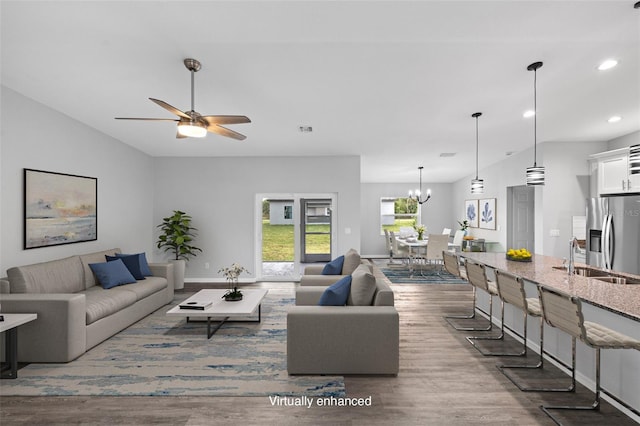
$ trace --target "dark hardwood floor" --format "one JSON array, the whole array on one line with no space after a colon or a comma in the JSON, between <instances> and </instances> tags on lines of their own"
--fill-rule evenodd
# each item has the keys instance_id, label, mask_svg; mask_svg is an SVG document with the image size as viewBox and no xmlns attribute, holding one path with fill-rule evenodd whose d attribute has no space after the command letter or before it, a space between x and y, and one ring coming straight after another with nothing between
<instances>
[{"instance_id":1,"label":"dark hardwood floor","mask_svg":"<svg viewBox=\"0 0 640 426\"><path fill-rule=\"evenodd\" d=\"M116 425L120 424L135 425L161 424L174 425L389 425L548 425L554 424L538 407L543 403L590 403L594 395L580 385L576 393L568 394L521 392L494 366L504 358L483 356L464 339L470 332L455 331L443 318L444 314L465 313L471 302L471 291L467 285L393 285L400 314L401 331L400 374L396 377L345 377L347 397L372 397L371 407L273 407L268 397L7 397L0 399L0 425ZM637 424L605 402L600 412L568 413L561 418L568 425L626 425ZM544 380L567 382L569 377L550 366ZM262 287L292 287L293 283L258 283ZM188 284L185 292L210 285ZM509 338L503 346L512 348L518 343ZM535 384L537 379L533 376L525 378ZM533 362L535 355L529 355L529 361Z\"/></svg>"}]
</instances>

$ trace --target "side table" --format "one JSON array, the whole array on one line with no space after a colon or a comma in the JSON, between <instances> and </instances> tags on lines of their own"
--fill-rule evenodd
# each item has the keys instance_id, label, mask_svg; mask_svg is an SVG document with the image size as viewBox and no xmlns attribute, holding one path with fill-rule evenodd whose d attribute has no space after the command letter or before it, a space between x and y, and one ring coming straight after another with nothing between
<instances>
[{"instance_id":1,"label":"side table","mask_svg":"<svg viewBox=\"0 0 640 426\"><path fill-rule=\"evenodd\" d=\"M37 319L37 313L31 313L23 314L15 313L2 313L4 320L0 322L0 332L6 332L5 337L5 361L2 366L0 378L4 379L9 378L13 379L17 378L17 349L18 327L21 325Z\"/></svg>"}]
</instances>

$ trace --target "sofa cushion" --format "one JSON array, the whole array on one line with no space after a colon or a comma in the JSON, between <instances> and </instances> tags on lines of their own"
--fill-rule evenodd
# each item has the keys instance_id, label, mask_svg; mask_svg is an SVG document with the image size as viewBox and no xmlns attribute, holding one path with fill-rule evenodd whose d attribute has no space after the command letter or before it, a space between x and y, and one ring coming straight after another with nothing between
<instances>
[{"instance_id":1,"label":"sofa cushion","mask_svg":"<svg viewBox=\"0 0 640 426\"><path fill-rule=\"evenodd\" d=\"M134 283L137 281L136 280L127 268L121 259L117 259L111 262L95 263L88 264L94 273L100 285L105 289L109 289L123 284Z\"/></svg>"},{"instance_id":2,"label":"sofa cushion","mask_svg":"<svg viewBox=\"0 0 640 426\"><path fill-rule=\"evenodd\" d=\"M371 306L376 289L376 279L370 270L368 266L363 264L361 265L353 272L351 286L347 302L348 305L363 306Z\"/></svg>"},{"instance_id":3,"label":"sofa cushion","mask_svg":"<svg viewBox=\"0 0 640 426\"><path fill-rule=\"evenodd\" d=\"M125 289L132 292L136 294L137 300L140 300L150 295L162 290L167 287L168 284L166 278L162 277L148 277L143 281L139 281L134 284L129 284L118 287L118 289Z\"/></svg>"},{"instance_id":4,"label":"sofa cushion","mask_svg":"<svg viewBox=\"0 0 640 426\"><path fill-rule=\"evenodd\" d=\"M86 298L86 323L87 325L113 314L135 303L137 299L135 293L118 287L108 290L106 290L98 286L95 286L83 292Z\"/></svg>"},{"instance_id":5,"label":"sofa cushion","mask_svg":"<svg viewBox=\"0 0 640 426\"><path fill-rule=\"evenodd\" d=\"M120 248L111 249L87 254L79 256L84 272L84 285L85 289L98 285L98 283L93 272L89 266L89 263L100 263L105 262L105 255L115 256L115 254L120 252Z\"/></svg>"},{"instance_id":6,"label":"sofa cushion","mask_svg":"<svg viewBox=\"0 0 640 426\"><path fill-rule=\"evenodd\" d=\"M7 270L7 274L10 282L11 293L75 293L84 290L83 271L78 255L66 258L24 266L14 267Z\"/></svg>"},{"instance_id":7,"label":"sofa cushion","mask_svg":"<svg viewBox=\"0 0 640 426\"><path fill-rule=\"evenodd\" d=\"M342 268L342 275L351 275L361 263L361 258L358 252L354 249L350 249L344 256L344 262Z\"/></svg>"},{"instance_id":8,"label":"sofa cushion","mask_svg":"<svg viewBox=\"0 0 640 426\"><path fill-rule=\"evenodd\" d=\"M323 306L343 306L346 304L350 289L352 278L351 276L345 276L334 284L326 288L319 300L318 305Z\"/></svg>"},{"instance_id":9,"label":"sofa cushion","mask_svg":"<svg viewBox=\"0 0 640 426\"><path fill-rule=\"evenodd\" d=\"M341 275L342 270L345 257L343 254L330 262L326 264L322 270L322 275Z\"/></svg>"},{"instance_id":10,"label":"sofa cushion","mask_svg":"<svg viewBox=\"0 0 640 426\"><path fill-rule=\"evenodd\" d=\"M136 280L144 280L145 278L141 270L139 256L135 255L123 256L124 255L116 256L112 256L106 255L105 257L108 263L120 259L124 264L131 274Z\"/></svg>"},{"instance_id":11,"label":"sofa cushion","mask_svg":"<svg viewBox=\"0 0 640 426\"><path fill-rule=\"evenodd\" d=\"M140 270L143 276L151 276L153 275L148 264L148 262L146 258L146 255L143 251L142 253L130 254L115 253L115 257L137 256L139 261L140 266Z\"/></svg>"}]
</instances>

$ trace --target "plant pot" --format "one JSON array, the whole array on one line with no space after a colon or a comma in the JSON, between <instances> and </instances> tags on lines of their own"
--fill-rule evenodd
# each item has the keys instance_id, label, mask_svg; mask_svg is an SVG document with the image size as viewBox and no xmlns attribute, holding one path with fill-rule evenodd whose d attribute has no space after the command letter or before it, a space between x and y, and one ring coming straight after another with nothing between
<instances>
[{"instance_id":1,"label":"plant pot","mask_svg":"<svg viewBox=\"0 0 640 426\"><path fill-rule=\"evenodd\" d=\"M177 260L173 260L169 261L174 265L174 289L184 289L184 280L186 265L186 261L182 259Z\"/></svg>"},{"instance_id":2,"label":"plant pot","mask_svg":"<svg viewBox=\"0 0 640 426\"><path fill-rule=\"evenodd\" d=\"M239 301L243 299L243 294L241 293L231 293L224 296L225 301L233 302L235 301Z\"/></svg>"}]
</instances>

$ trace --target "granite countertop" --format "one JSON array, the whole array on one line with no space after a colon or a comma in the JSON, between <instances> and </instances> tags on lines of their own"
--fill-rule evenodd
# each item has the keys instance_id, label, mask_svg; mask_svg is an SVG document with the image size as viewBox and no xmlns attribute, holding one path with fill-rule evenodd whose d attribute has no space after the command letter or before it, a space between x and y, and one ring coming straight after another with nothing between
<instances>
[{"instance_id":1,"label":"granite countertop","mask_svg":"<svg viewBox=\"0 0 640 426\"><path fill-rule=\"evenodd\" d=\"M562 266L562 260L554 257L533 254L531 262L520 262L507 260L504 253L472 252L462 252L461 257L468 258L484 264L495 269L500 269L519 276L528 281L564 292L578 297L585 302L640 322L640 284L619 284L603 282L596 279L577 275L568 276L566 270L553 269L554 266ZM618 275L624 275L634 278L640 278L633 275L614 272ZM588 265L576 263L576 267L580 266L594 268Z\"/></svg>"}]
</instances>

